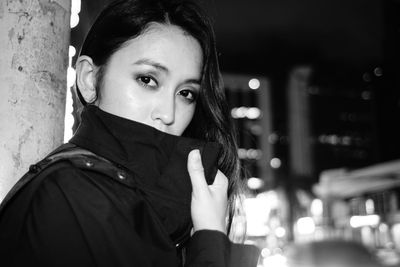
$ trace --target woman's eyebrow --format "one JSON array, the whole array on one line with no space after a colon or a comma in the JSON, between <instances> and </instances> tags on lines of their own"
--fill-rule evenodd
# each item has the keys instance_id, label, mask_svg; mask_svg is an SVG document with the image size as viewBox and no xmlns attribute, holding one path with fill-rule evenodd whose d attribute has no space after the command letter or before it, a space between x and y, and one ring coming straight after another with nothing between
<instances>
[{"instance_id":1,"label":"woman's eyebrow","mask_svg":"<svg viewBox=\"0 0 400 267\"><path fill-rule=\"evenodd\" d=\"M133 65L148 65L153 67L164 72L168 73L169 71L169 69L165 66L160 63L157 62L147 58L142 58L144 59L140 59L133 63Z\"/></svg>"},{"instance_id":2,"label":"woman's eyebrow","mask_svg":"<svg viewBox=\"0 0 400 267\"><path fill-rule=\"evenodd\" d=\"M201 85L201 80L197 79L187 79L183 81L182 84L192 84Z\"/></svg>"}]
</instances>

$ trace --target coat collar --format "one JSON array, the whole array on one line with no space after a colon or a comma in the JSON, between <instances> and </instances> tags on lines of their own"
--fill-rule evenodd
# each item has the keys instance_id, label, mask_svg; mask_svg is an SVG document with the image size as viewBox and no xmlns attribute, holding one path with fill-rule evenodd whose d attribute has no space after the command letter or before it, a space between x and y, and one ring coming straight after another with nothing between
<instances>
[{"instance_id":1,"label":"coat collar","mask_svg":"<svg viewBox=\"0 0 400 267\"><path fill-rule=\"evenodd\" d=\"M81 122L75 134L70 142L105 158L131 172L136 182L155 194L146 194L148 200L161 218L167 231L173 240L181 239L183 235L188 235L187 225L190 224L190 210L191 188L190 178L187 169L187 155L193 149L199 149L202 156L202 161L208 183L212 183L217 171L217 164L220 145L213 142L206 142L201 140L171 135L160 131L154 128L138 122L119 117L101 110L95 106L90 105L85 107L81 115ZM171 213L171 209L178 211Z\"/></svg>"}]
</instances>

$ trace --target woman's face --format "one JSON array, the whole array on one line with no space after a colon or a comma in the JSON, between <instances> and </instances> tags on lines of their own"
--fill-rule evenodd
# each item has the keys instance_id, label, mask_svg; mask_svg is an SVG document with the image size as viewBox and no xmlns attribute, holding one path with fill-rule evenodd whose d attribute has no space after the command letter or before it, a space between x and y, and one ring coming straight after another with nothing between
<instances>
[{"instance_id":1,"label":"woman's face","mask_svg":"<svg viewBox=\"0 0 400 267\"><path fill-rule=\"evenodd\" d=\"M111 56L106 66L100 86L100 94L96 103L104 111L151 126L161 131L175 135L181 135L189 124L193 117L196 105L196 100L199 95L203 56L200 43L177 26L154 23L140 36L127 42Z\"/></svg>"}]
</instances>

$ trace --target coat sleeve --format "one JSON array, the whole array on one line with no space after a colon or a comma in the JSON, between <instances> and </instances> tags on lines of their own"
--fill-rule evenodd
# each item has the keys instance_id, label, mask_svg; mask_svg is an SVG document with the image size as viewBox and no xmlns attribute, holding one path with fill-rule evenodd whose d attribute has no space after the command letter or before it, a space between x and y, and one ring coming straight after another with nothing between
<instances>
[{"instance_id":1,"label":"coat sleeve","mask_svg":"<svg viewBox=\"0 0 400 267\"><path fill-rule=\"evenodd\" d=\"M256 267L257 265L259 254L259 250L255 246L232 243L225 234L218 231L206 230L202 230L194 233L189 242L187 249L187 253L185 267Z\"/></svg>"}]
</instances>

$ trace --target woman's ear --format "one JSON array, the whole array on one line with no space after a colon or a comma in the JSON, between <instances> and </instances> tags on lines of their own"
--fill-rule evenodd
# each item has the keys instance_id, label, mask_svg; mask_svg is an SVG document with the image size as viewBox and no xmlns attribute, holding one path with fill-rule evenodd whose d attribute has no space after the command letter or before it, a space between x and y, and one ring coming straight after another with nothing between
<instances>
[{"instance_id":1,"label":"woman's ear","mask_svg":"<svg viewBox=\"0 0 400 267\"><path fill-rule=\"evenodd\" d=\"M82 96L87 103L91 103L95 100L97 96L96 87L96 74L97 68L94 64L92 59L90 57L83 55L78 58L76 64L76 84Z\"/></svg>"}]
</instances>

